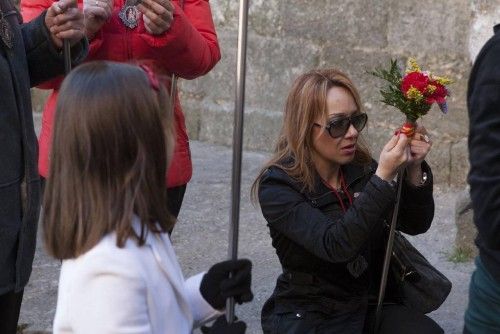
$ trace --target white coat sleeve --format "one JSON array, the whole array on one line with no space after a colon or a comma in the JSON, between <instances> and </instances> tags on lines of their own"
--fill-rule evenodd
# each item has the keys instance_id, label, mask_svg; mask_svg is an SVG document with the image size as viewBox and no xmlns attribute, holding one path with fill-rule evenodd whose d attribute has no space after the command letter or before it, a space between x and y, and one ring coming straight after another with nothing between
<instances>
[{"instance_id":1,"label":"white coat sleeve","mask_svg":"<svg viewBox=\"0 0 500 334\"><path fill-rule=\"evenodd\" d=\"M132 334L143 334L152 333L148 312L146 284L139 271L132 268L133 264L117 258L105 258L93 259L91 266L87 266L80 276L75 281L72 297L71 306L74 310L71 321L75 333L91 333L95 334L106 333L119 334L123 333Z\"/></svg>"},{"instance_id":2,"label":"white coat sleeve","mask_svg":"<svg viewBox=\"0 0 500 334\"><path fill-rule=\"evenodd\" d=\"M187 279L186 282L189 303L192 311L194 322L194 328L198 327L209 321L225 313L213 308L202 296L200 291L200 287L201 281L205 273L203 272L198 274Z\"/></svg>"}]
</instances>

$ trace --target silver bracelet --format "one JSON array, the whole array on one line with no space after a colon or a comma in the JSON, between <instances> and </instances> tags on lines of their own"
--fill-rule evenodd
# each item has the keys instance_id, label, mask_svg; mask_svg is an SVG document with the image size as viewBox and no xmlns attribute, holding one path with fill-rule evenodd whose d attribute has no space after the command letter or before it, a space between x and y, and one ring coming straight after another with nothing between
<instances>
[{"instance_id":1,"label":"silver bracelet","mask_svg":"<svg viewBox=\"0 0 500 334\"><path fill-rule=\"evenodd\" d=\"M428 176L426 172L422 172L422 177L418 186L422 186L425 185L428 179Z\"/></svg>"}]
</instances>

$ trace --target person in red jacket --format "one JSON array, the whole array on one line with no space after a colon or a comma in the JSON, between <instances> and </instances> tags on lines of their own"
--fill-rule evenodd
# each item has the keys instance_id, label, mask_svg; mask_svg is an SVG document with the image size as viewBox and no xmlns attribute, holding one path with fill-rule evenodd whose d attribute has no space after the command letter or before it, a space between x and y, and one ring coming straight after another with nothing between
<instances>
[{"instance_id":1,"label":"person in red jacket","mask_svg":"<svg viewBox=\"0 0 500 334\"><path fill-rule=\"evenodd\" d=\"M84 10L86 35L90 42L89 56L86 61L99 60L109 60L123 62L143 62L153 69L169 88L172 75L187 79L193 79L209 72L221 58L220 50L208 0L78 0L79 6ZM177 140L173 158L166 177L170 211L174 216L178 215L183 199L186 186L192 175L192 164L184 117L177 93L175 91L174 106ZM41 131L39 139L39 173L45 179L48 175L52 132L56 101L62 78L45 83L38 87L53 90L46 103L43 114ZM21 0L22 15L27 22L52 5L54 0Z\"/></svg>"}]
</instances>

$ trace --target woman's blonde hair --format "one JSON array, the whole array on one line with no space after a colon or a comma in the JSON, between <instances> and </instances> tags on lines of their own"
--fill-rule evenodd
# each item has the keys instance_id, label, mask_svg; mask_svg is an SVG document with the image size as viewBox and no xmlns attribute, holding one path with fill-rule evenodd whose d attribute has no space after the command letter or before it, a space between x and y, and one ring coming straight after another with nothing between
<instances>
[{"instance_id":1,"label":"woman's blonde hair","mask_svg":"<svg viewBox=\"0 0 500 334\"><path fill-rule=\"evenodd\" d=\"M92 248L108 233L116 231L118 247L123 247L127 239L132 237L142 246L148 232L155 233L166 232L173 226L174 220L167 210L165 176L173 145L173 118L167 91L138 66L109 62L90 62L76 68L63 82L57 103L49 177L46 184L43 215L43 235L47 252L58 259L75 258ZM132 227L132 218L135 213L141 221L140 232L136 233Z\"/></svg>"},{"instance_id":2,"label":"woman's blonde hair","mask_svg":"<svg viewBox=\"0 0 500 334\"><path fill-rule=\"evenodd\" d=\"M283 123L273 156L265 165L252 185L252 198L256 203L258 195L258 186L265 171L271 166L278 166L293 178L304 185L304 189L311 191L314 187L314 179L315 169L312 158L313 147L312 128L314 123L318 118L322 118L326 124L328 119L327 94L332 87L343 87L351 94L357 106L358 112L362 110L359 94L351 80L341 71L334 69L319 69L307 72L298 77L293 84L285 103ZM353 162L357 164L368 164L371 160L371 156L367 147L360 136L356 145L357 147Z\"/></svg>"}]
</instances>

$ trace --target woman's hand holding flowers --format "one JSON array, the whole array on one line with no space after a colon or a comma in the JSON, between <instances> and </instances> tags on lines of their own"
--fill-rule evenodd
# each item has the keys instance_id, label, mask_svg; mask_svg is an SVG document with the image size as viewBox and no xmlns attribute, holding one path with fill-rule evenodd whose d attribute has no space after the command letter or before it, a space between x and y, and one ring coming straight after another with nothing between
<instances>
[{"instance_id":1,"label":"woman's hand holding flowers","mask_svg":"<svg viewBox=\"0 0 500 334\"><path fill-rule=\"evenodd\" d=\"M423 161L424 161L432 146L432 142L429 137L426 128L418 124L414 137L410 141L409 148L410 146L410 154L408 162L407 171L407 180L412 184L416 186L421 185L422 181L422 170L421 165Z\"/></svg>"},{"instance_id":2,"label":"woman's hand holding flowers","mask_svg":"<svg viewBox=\"0 0 500 334\"><path fill-rule=\"evenodd\" d=\"M421 166L432 146L432 142L429 138L425 127L419 125L413 137L409 138L403 133L395 134L384 147L380 155L378 168L375 174L382 179L388 181L393 180L402 166L406 165L407 173L407 179L412 185L419 186L422 182L422 170Z\"/></svg>"},{"instance_id":3,"label":"woman's hand holding flowers","mask_svg":"<svg viewBox=\"0 0 500 334\"><path fill-rule=\"evenodd\" d=\"M381 152L379 160L379 164L375 174L382 179L386 181L392 181L397 174L399 169L409 160L410 152L408 145L409 139L405 134L401 133L397 135L394 135L384 147Z\"/></svg>"}]
</instances>

